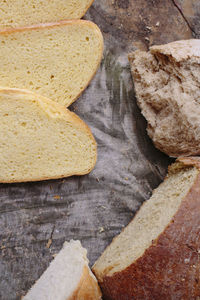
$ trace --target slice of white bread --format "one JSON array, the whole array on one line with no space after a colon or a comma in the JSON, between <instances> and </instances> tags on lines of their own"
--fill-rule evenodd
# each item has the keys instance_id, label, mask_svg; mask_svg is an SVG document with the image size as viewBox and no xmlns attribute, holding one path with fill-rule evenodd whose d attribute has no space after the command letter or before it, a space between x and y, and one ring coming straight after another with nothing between
<instances>
[{"instance_id":1,"label":"slice of white bread","mask_svg":"<svg viewBox=\"0 0 200 300\"><path fill-rule=\"evenodd\" d=\"M104 299L115 300L153 300L196 300L200 295L200 158L194 158L181 158L169 168L169 173L162 184L154 191L152 197L144 203L134 218L126 228L112 242L93 266L93 270L101 286Z\"/></svg>"},{"instance_id":2,"label":"slice of white bread","mask_svg":"<svg viewBox=\"0 0 200 300\"><path fill-rule=\"evenodd\" d=\"M150 47L150 52L136 51L129 55L129 59L133 76L138 105L140 106L142 113L147 120L148 126L147 130L149 135L152 139L156 147L167 154L176 157L181 156L196 155L200 154L200 58L200 40L193 39L189 40L178 41L163 45Z\"/></svg>"},{"instance_id":3,"label":"slice of white bread","mask_svg":"<svg viewBox=\"0 0 200 300\"><path fill-rule=\"evenodd\" d=\"M1 63L0 74L0 85L15 88L27 89L40 94L64 105L69 106L81 93L87 86L94 75L101 61L103 48L103 40L102 35L98 27L93 23L89 21L79 20L73 20L47 24L42 24L34 26L0 31L0 59Z\"/></svg>"},{"instance_id":4,"label":"slice of white bread","mask_svg":"<svg viewBox=\"0 0 200 300\"><path fill-rule=\"evenodd\" d=\"M101 300L101 293L97 281L95 277L91 271L88 266L87 251L82 247L80 242L71 240L70 243L65 242L63 248L56 256L48 268L34 285L23 299L24 300Z\"/></svg>"},{"instance_id":5,"label":"slice of white bread","mask_svg":"<svg viewBox=\"0 0 200 300\"><path fill-rule=\"evenodd\" d=\"M28 91L24 90L4 88L0 88L0 182L15 182L34 181L65 177L73 175L81 175L89 173L94 167L96 160L96 143L88 126L77 116L68 110L63 106L48 99Z\"/></svg>"},{"instance_id":6,"label":"slice of white bread","mask_svg":"<svg viewBox=\"0 0 200 300\"><path fill-rule=\"evenodd\" d=\"M35 0L7 0L5 1L1 0L0 19L0 28L11 27L17 27L36 24L41 23L54 22L59 20L74 19L78 19L82 17L90 6L94 0L50 0L52 1L45 0L41 1Z\"/></svg>"}]
</instances>

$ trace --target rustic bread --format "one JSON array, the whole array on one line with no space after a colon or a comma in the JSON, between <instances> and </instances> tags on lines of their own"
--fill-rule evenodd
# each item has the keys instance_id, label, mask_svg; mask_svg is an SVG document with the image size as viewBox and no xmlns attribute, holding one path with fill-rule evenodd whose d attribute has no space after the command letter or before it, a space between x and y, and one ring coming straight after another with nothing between
<instances>
[{"instance_id":1,"label":"rustic bread","mask_svg":"<svg viewBox=\"0 0 200 300\"><path fill-rule=\"evenodd\" d=\"M90 6L94 0L50 0L52 1L45 0L41 1L35 0L7 0L5 1L1 1L0 20L0 28L11 27L16 27L37 24L37 23L54 22L59 20L74 19L78 19L82 17Z\"/></svg>"},{"instance_id":2,"label":"rustic bread","mask_svg":"<svg viewBox=\"0 0 200 300\"><path fill-rule=\"evenodd\" d=\"M115 300L153 300L196 300L200 295L200 265L199 261L200 249L200 158L181 158L169 168L169 173L164 181L153 193L152 197L144 203L131 223L124 229L120 235L116 237L93 266L93 270L101 286L104 299Z\"/></svg>"},{"instance_id":3,"label":"rustic bread","mask_svg":"<svg viewBox=\"0 0 200 300\"><path fill-rule=\"evenodd\" d=\"M103 43L102 35L98 27L92 22L81 20L73 20L47 24L43 24L30 27L6 30L0 31L0 59L1 63L0 74L0 85L31 90L62 104L68 106L74 101L87 86L94 75L98 67L102 57Z\"/></svg>"},{"instance_id":4,"label":"rustic bread","mask_svg":"<svg viewBox=\"0 0 200 300\"><path fill-rule=\"evenodd\" d=\"M92 300L101 300L101 293L97 281L95 277L90 270L88 266L87 253L86 249L82 248L80 241L73 241L73 240L69 243L65 242L63 248L56 256L48 268L34 285L23 299L24 300Z\"/></svg>"},{"instance_id":5,"label":"rustic bread","mask_svg":"<svg viewBox=\"0 0 200 300\"><path fill-rule=\"evenodd\" d=\"M167 154L174 157L182 156L196 155L200 155L200 61L200 40L192 40L178 41L164 45L151 47L150 52L136 51L129 56L138 104L140 106L142 113L147 120L148 124L147 132L152 139L156 147Z\"/></svg>"},{"instance_id":6,"label":"rustic bread","mask_svg":"<svg viewBox=\"0 0 200 300\"><path fill-rule=\"evenodd\" d=\"M16 89L0 88L0 178L0 182L18 182L42 180L65 177L73 175L82 175L90 172L94 166L96 161L96 143L87 125L73 113L66 109L62 106L48 99L28 91Z\"/></svg>"}]
</instances>

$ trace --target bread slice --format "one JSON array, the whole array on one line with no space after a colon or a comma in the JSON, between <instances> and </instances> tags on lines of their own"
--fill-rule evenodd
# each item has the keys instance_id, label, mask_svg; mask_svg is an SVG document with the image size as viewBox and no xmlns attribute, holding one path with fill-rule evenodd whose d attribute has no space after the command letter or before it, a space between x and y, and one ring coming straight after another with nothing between
<instances>
[{"instance_id":1,"label":"bread slice","mask_svg":"<svg viewBox=\"0 0 200 300\"><path fill-rule=\"evenodd\" d=\"M147 130L149 135L152 139L156 147L167 154L173 157L195 155L200 155L200 105L199 101L200 97L200 40L193 39L173 42L165 45L155 46L151 47L149 52L136 51L129 55L129 59L133 76L138 105L140 106L142 113L147 120L148 126Z\"/></svg>"},{"instance_id":2,"label":"bread slice","mask_svg":"<svg viewBox=\"0 0 200 300\"><path fill-rule=\"evenodd\" d=\"M169 168L169 173L162 184L154 191L152 197L144 203L134 218L126 228L112 242L93 266L93 270L101 286L104 299L115 300L143 300L141 299L150 300L196 300L200 295L200 158L181 158Z\"/></svg>"},{"instance_id":3,"label":"bread slice","mask_svg":"<svg viewBox=\"0 0 200 300\"><path fill-rule=\"evenodd\" d=\"M24 0L26 1L18 0L7 0L5 1L1 1L0 20L0 28L11 27L17 27L36 24L39 23L54 22L59 20L74 19L78 19L82 17L90 6L94 0L50 0L52 1L45 0L41 1L35 0Z\"/></svg>"},{"instance_id":4,"label":"bread slice","mask_svg":"<svg viewBox=\"0 0 200 300\"><path fill-rule=\"evenodd\" d=\"M69 243L65 242L63 248L56 256L48 268L34 285L23 299L24 300L92 300L101 300L101 293L97 281L95 277L90 270L88 266L87 253L86 249L82 248L80 241L73 241L73 240Z\"/></svg>"},{"instance_id":5,"label":"bread slice","mask_svg":"<svg viewBox=\"0 0 200 300\"><path fill-rule=\"evenodd\" d=\"M98 27L92 22L81 20L73 20L47 24L42 24L34 26L0 31L0 59L1 63L0 74L0 85L15 88L27 89L40 94L64 105L69 106L81 93L87 86L94 75L100 63L102 57L103 43L102 35Z\"/></svg>"},{"instance_id":6,"label":"bread slice","mask_svg":"<svg viewBox=\"0 0 200 300\"><path fill-rule=\"evenodd\" d=\"M4 88L0 88L0 182L20 182L42 180L65 177L73 175L81 175L89 173L95 165L96 159L96 143L87 125L73 113L66 109L62 106L48 99L28 91L24 90Z\"/></svg>"}]
</instances>

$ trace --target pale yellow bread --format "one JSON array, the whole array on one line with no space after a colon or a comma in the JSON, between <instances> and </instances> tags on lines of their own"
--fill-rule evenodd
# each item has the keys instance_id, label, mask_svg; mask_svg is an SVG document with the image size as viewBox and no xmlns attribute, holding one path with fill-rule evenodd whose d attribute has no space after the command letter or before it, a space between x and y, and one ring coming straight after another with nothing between
<instances>
[{"instance_id":1,"label":"pale yellow bread","mask_svg":"<svg viewBox=\"0 0 200 300\"><path fill-rule=\"evenodd\" d=\"M22 300L101 300L101 294L96 278L90 270L88 266L87 251L81 245L79 241L73 241L73 240L69 242L71 243L65 242L62 249L56 256L48 268L36 282L27 294Z\"/></svg>"},{"instance_id":2,"label":"pale yellow bread","mask_svg":"<svg viewBox=\"0 0 200 300\"><path fill-rule=\"evenodd\" d=\"M56 23L42 24L34 26L5 30L0 30L0 59L1 63L0 74L0 85L14 88L27 89L36 92L61 104L68 106L77 99L81 92L85 89L96 72L102 58L103 46L103 40L102 35L98 27L93 23L89 21L79 20L72 20L68 21L61 21Z\"/></svg>"},{"instance_id":3,"label":"pale yellow bread","mask_svg":"<svg viewBox=\"0 0 200 300\"><path fill-rule=\"evenodd\" d=\"M6 183L32 181L42 180L65 177L73 175L81 175L89 173L94 167L96 160L96 143L90 130L86 124L77 116L68 110L63 106L41 96L25 90L5 88L0 88L0 182Z\"/></svg>"},{"instance_id":4,"label":"pale yellow bread","mask_svg":"<svg viewBox=\"0 0 200 300\"><path fill-rule=\"evenodd\" d=\"M60 20L73 19L77 19L81 18L92 4L93 0L50 0L52 1L45 0L41 1L35 0L8 0L4 1L1 1L0 18L0 28L11 27L16 27L36 24L39 23L54 22Z\"/></svg>"}]
</instances>

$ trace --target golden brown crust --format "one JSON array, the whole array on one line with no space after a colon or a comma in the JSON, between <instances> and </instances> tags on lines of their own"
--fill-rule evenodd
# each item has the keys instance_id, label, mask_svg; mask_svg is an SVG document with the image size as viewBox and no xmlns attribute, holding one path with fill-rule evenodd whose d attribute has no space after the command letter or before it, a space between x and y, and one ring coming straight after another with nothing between
<instances>
[{"instance_id":1,"label":"golden brown crust","mask_svg":"<svg viewBox=\"0 0 200 300\"><path fill-rule=\"evenodd\" d=\"M60 112L60 114L55 117L72 122L80 130L89 135L95 146L96 150L96 154L94 162L90 169L86 171L81 173L63 174L59 176L46 177L42 177L28 178L26 179L22 178L18 180L10 180L12 181L6 180L1 180L0 182L3 183L10 183L23 182L38 181L49 180L69 177L72 176L84 175L87 174L92 171L96 163L97 157L97 145L93 135L90 129L86 123L82 120L74 113L70 111L66 108L60 104L53 101L45 97L39 95L35 93L24 89L20 89L4 87L0 87L0 93L8 93L15 94L15 95L19 94L27 96L26 100L31 101L36 100L42 109L44 110L46 109L44 105L42 105L43 103L47 104L58 112ZM48 111L45 112L49 113Z\"/></svg>"},{"instance_id":2,"label":"golden brown crust","mask_svg":"<svg viewBox=\"0 0 200 300\"><path fill-rule=\"evenodd\" d=\"M48 23L44 23L33 25L23 27L11 28L4 29L0 30L0 35L4 35L13 34L18 32L22 32L34 30L41 30L48 29L61 26L68 26L76 24L82 25L80 26L88 25L94 29L96 33L99 38L101 45L99 51L98 62L96 67L93 73L86 84L83 86L79 94L74 98L69 101L66 105L66 107L68 107L76 100L77 100L82 93L87 87L90 83L91 81L94 77L98 69L102 59L104 46L103 37L101 32L98 26L94 23L90 21L86 20L78 20L74 19L76 20L63 20L56 22Z\"/></svg>"},{"instance_id":3,"label":"golden brown crust","mask_svg":"<svg viewBox=\"0 0 200 300\"><path fill-rule=\"evenodd\" d=\"M78 286L76 290L70 298L66 299L67 300L100 300L101 298L101 292L97 282L91 275L89 270L88 266L85 265L84 267L82 276Z\"/></svg>"},{"instance_id":4,"label":"golden brown crust","mask_svg":"<svg viewBox=\"0 0 200 300\"><path fill-rule=\"evenodd\" d=\"M100 285L105 299L122 300L127 300L131 299L138 300L190 300L196 300L200 295L200 173L198 173L196 180L192 187L183 200L177 212L170 223L165 230L156 240L152 241L152 246L146 250L144 254L132 264L124 270L116 273L111 276L104 276ZM186 160L182 158L178 160L181 161L186 165L199 165L199 159L189 158Z\"/></svg>"}]
</instances>

